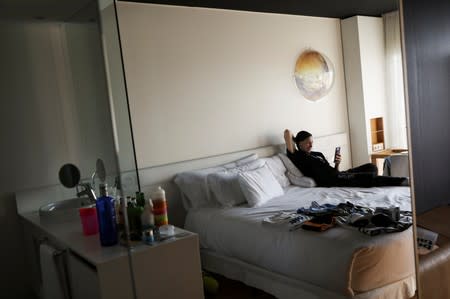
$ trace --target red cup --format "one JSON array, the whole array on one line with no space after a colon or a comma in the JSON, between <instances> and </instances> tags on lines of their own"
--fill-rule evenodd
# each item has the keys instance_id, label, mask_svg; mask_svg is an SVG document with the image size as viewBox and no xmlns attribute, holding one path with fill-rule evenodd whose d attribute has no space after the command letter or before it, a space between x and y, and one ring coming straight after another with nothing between
<instances>
[{"instance_id":1,"label":"red cup","mask_svg":"<svg viewBox=\"0 0 450 299\"><path fill-rule=\"evenodd\" d=\"M96 208L94 207L90 207L92 208L81 208L79 209L79 213L81 220L83 232L84 235L90 235L97 234L98 232L98 224Z\"/></svg>"}]
</instances>

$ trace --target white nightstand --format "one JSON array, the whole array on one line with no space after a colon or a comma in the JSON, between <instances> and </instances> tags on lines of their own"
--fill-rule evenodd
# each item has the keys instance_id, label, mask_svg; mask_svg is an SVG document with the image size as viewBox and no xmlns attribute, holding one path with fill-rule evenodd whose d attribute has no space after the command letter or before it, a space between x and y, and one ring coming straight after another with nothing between
<instances>
[{"instance_id":1,"label":"white nightstand","mask_svg":"<svg viewBox=\"0 0 450 299\"><path fill-rule=\"evenodd\" d=\"M136 288L137 298L193 298L204 298L203 291L202 274L200 261L199 242L197 234L179 228L175 228L175 237L167 240L150 245L141 244L131 250L131 257L134 274Z\"/></svg>"}]
</instances>

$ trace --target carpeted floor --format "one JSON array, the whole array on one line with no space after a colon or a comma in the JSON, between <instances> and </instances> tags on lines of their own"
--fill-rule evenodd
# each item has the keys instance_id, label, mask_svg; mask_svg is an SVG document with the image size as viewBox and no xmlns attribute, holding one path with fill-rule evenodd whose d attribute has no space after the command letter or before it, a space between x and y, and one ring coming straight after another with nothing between
<instances>
[{"instance_id":1,"label":"carpeted floor","mask_svg":"<svg viewBox=\"0 0 450 299\"><path fill-rule=\"evenodd\" d=\"M266 299L274 299L277 298L265 292L255 288L246 285L238 281L228 279L222 276L215 274L208 274L217 280L219 284L218 292L215 294L209 294L205 293L205 299L222 299L226 298L241 299L247 298Z\"/></svg>"}]
</instances>

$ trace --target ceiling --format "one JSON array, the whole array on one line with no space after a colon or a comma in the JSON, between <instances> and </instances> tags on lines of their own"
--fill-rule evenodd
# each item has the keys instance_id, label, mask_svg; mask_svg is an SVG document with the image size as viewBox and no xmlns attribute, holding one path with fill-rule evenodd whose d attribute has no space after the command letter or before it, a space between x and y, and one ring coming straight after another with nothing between
<instances>
[{"instance_id":1,"label":"ceiling","mask_svg":"<svg viewBox=\"0 0 450 299\"><path fill-rule=\"evenodd\" d=\"M77 22L94 21L97 17L97 0L0 0L0 19L17 20L28 20L32 19L36 20L51 21Z\"/></svg>"},{"instance_id":2,"label":"ceiling","mask_svg":"<svg viewBox=\"0 0 450 299\"><path fill-rule=\"evenodd\" d=\"M162 4L187 6L198 7L205 7L252 11L291 14L326 17L341 18L349 17L355 15L378 16L385 12L398 9L398 0L152 0L135 0L131 2L155 3ZM97 17L97 0L0 0L0 19L31 19L72 22L83 21L94 21Z\"/></svg>"},{"instance_id":3,"label":"ceiling","mask_svg":"<svg viewBox=\"0 0 450 299\"><path fill-rule=\"evenodd\" d=\"M381 16L381 14L398 9L398 0L149 0L133 0L130 2L136 2L153 3L175 5L198 7L205 7L252 11L291 14L326 17L341 18L347 18L355 15L376 16Z\"/></svg>"}]
</instances>

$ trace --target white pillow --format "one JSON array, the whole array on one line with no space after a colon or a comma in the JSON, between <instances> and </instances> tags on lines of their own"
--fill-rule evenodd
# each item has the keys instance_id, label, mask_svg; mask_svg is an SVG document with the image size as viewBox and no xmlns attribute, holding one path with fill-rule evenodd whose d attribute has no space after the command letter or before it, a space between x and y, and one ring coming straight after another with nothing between
<instances>
[{"instance_id":1,"label":"white pillow","mask_svg":"<svg viewBox=\"0 0 450 299\"><path fill-rule=\"evenodd\" d=\"M241 204L247 202L240 188L240 185L238 179L238 173L226 171L215 173L208 175L207 181L213 197L221 206L226 207L230 207Z\"/></svg>"},{"instance_id":2,"label":"white pillow","mask_svg":"<svg viewBox=\"0 0 450 299\"><path fill-rule=\"evenodd\" d=\"M230 169L238 167L249 163L258 159L258 155L255 153L249 155L234 161L227 163L221 166L227 169Z\"/></svg>"},{"instance_id":3,"label":"white pillow","mask_svg":"<svg viewBox=\"0 0 450 299\"><path fill-rule=\"evenodd\" d=\"M278 155L276 155L269 157L261 159L264 160L270 171L271 171L275 178L283 188L287 187L291 184L287 176L286 175L287 170L284 164L281 159Z\"/></svg>"},{"instance_id":4,"label":"white pillow","mask_svg":"<svg viewBox=\"0 0 450 299\"><path fill-rule=\"evenodd\" d=\"M237 174L241 172L243 172L256 169L264 166L266 162L262 159L256 159L256 160L242 164L234 168L227 169L227 171L236 173Z\"/></svg>"},{"instance_id":5,"label":"white pillow","mask_svg":"<svg viewBox=\"0 0 450 299\"><path fill-rule=\"evenodd\" d=\"M238 178L241 189L250 207L257 207L262 205L271 199L280 196L284 194L283 190L281 186L275 178L269 169L265 164L263 167L257 169L239 173Z\"/></svg>"},{"instance_id":6,"label":"white pillow","mask_svg":"<svg viewBox=\"0 0 450 299\"><path fill-rule=\"evenodd\" d=\"M296 177L296 176L292 174L288 174L289 179L292 185L305 188L312 188L317 186L317 185L314 179L310 177L304 176L300 177Z\"/></svg>"},{"instance_id":7,"label":"white pillow","mask_svg":"<svg viewBox=\"0 0 450 299\"><path fill-rule=\"evenodd\" d=\"M219 203L224 207L230 207L241 204L246 202L246 199L242 193L238 179L238 175L239 173L259 168L265 165L265 161L259 159L232 169L227 170L209 174L207 177L207 183L210 190L211 190L212 198Z\"/></svg>"},{"instance_id":8,"label":"white pillow","mask_svg":"<svg viewBox=\"0 0 450 299\"><path fill-rule=\"evenodd\" d=\"M182 193L183 205L186 209L213 206L216 204L211 199L211 198L207 183L207 176L212 173L219 172L226 169L223 167L212 167L209 168L191 171L183 172L176 175L174 181L177 186L178 186Z\"/></svg>"},{"instance_id":9,"label":"white pillow","mask_svg":"<svg viewBox=\"0 0 450 299\"><path fill-rule=\"evenodd\" d=\"M227 169L234 168L247 164L257 159L257 154L252 154L231 162L220 166L185 172L180 173L176 175L174 181L181 191L183 207L187 210L193 208L217 206L217 202L213 198L207 184L207 176L212 173L223 171Z\"/></svg>"},{"instance_id":10,"label":"white pillow","mask_svg":"<svg viewBox=\"0 0 450 299\"><path fill-rule=\"evenodd\" d=\"M315 187L316 185L315 181L312 178L304 176L302 172L296 167L286 154L280 153L278 155L284 164L287 170L287 171L286 175L291 183L292 184L296 186L308 188Z\"/></svg>"}]
</instances>

